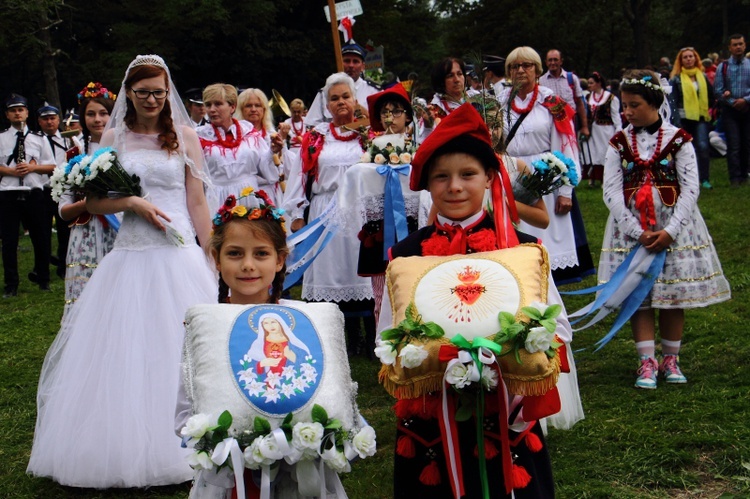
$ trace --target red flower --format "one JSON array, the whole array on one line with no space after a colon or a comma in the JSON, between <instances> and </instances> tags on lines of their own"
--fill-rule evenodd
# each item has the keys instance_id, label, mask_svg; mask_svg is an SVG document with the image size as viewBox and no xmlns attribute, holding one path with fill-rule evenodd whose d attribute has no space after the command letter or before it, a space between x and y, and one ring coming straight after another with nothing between
<instances>
[{"instance_id":1,"label":"red flower","mask_svg":"<svg viewBox=\"0 0 750 499\"><path fill-rule=\"evenodd\" d=\"M263 190L258 190L256 191L255 192L256 196L261 198L267 206L273 206L273 203L271 202L269 197L267 193Z\"/></svg>"},{"instance_id":2,"label":"red flower","mask_svg":"<svg viewBox=\"0 0 750 499\"><path fill-rule=\"evenodd\" d=\"M422 256L448 256L450 248L450 240L445 236L439 235L436 231L432 236L421 243L422 251Z\"/></svg>"},{"instance_id":3,"label":"red flower","mask_svg":"<svg viewBox=\"0 0 750 499\"><path fill-rule=\"evenodd\" d=\"M467 241L469 247L476 252L483 252L495 250L497 249L497 242L495 234L491 229L483 229L469 235L468 234Z\"/></svg>"},{"instance_id":4,"label":"red flower","mask_svg":"<svg viewBox=\"0 0 750 499\"><path fill-rule=\"evenodd\" d=\"M218 213L220 216L223 223L225 223L232 219L232 212L224 206L223 206L219 208Z\"/></svg>"},{"instance_id":5,"label":"red flower","mask_svg":"<svg viewBox=\"0 0 750 499\"><path fill-rule=\"evenodd\" d=\"M236 198L234 195L230 195L226 198L225 202L225 206L229 209L233 209L236 205Z\"/></svg>"}]
</instances>

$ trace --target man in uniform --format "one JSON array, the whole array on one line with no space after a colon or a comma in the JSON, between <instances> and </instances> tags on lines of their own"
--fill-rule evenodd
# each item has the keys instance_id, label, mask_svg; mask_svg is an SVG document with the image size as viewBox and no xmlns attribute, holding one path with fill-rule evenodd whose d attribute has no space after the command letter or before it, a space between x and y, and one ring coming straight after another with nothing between
<instances>
[{"instance_id":1,"label":"man in uniform","mask_svg":"<svg viewBox=\"0 0 750 499\"><path fill-rule=\"evenodd\" d=\"M492 89L493 93L497 96L501 95L503 88L505 69L505 58L492 55L488 55L483 58L483 70L485 74L485 88Z\"/></svg>"},{"instance_id":2,"label":"man in uniform","mask_svg":"<svg viewBox=\"0 0 750 499\"><path fill-rule=\"evenodd\" d=\"M202 90L194 88L187 91L186 94L186 107L191 119L194 123L194 127L202 126L210 122L205 117L206 112L204 103L202 99Z\"/></svg>"},{"instance_id":3,"label":"man in uniform","mask_svg":"<svg viewBox=\"0 0 750 499\"><path fill-rule=\"evenodd\" d=\"M364 107L364 112L366 113L366 102L367 97L380 91L380 89L373 83L365 79L362 75L365 69L365 65L366 49L351 40L341 49L344 72L354 80L356 96L357 102ZM305 126L315 126L323 122L331 122L332 118L326 106L326 99L321 89L317 94L309 109L308 113L305 119Z\"/></svg>"},{"instance_id":4,"label":"man in uniform","mask_svg":"<svg viewBox=\"0 0 750 499\"><path fill-rule=\"evenodd\" d=\"M48 181L48 176L54 169L53 159L44 147L43 137L30 133L26 123L28 116L27 100L23 96L12 94L5 104L6 116L12 127L0 134L0 224L3 236L2 255L5 284L3 297L7 298L17 296L19 283L18 262L18 254L19 233L21 222L28 229L34 249L34 267L36 271L35 279L41 290L49 290L49 276L51 218L45 201L44 186Z\"/></svg>"}]
</instances>

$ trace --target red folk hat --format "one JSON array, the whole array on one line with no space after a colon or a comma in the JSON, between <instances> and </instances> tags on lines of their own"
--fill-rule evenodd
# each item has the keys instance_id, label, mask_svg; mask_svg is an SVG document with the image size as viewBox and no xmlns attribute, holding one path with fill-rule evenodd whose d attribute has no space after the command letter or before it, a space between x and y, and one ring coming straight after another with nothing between
<instances>
[{"instance_id":1,"label":"red folk hat","mask_svg":"<svg viewBox=\"0 0 750 499\"><path fill-rule=\"evenodd\" d=\"M492 144L489 131L482 117L470 103L465 103L454 110L446 117L439 124L418 148L413 158L410 182L410 188L415 191L426 189L426 176L423 169L435 152L442 146L459 137L468 137L480 141L492 151ZM494 162L498 165L494 169L499 169L499 163L493 152Z\"/></svg>"},{"instance_id":2,"label":"red folk hat","mask_svg":"<svg viewBox=\"0 0 750 499\"><path fill-rule=\"evenodd\" d=\"M395 85L383 91L371 95L367 97L368 113L369 113L371 130L377 132L381 132L385 131L381 123L380 118L377 114L378 102L385 97L394 97L402 101L405 107L411 109L410 97L400 82Z\"/></svg>"}]
</instances>

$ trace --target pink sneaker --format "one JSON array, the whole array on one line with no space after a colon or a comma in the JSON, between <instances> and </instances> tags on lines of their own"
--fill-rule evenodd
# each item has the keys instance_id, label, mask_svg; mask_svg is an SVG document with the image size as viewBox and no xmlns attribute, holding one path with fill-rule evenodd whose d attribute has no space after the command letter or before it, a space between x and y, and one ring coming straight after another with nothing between
<instances>
[{"instance_id":1,"label":"pink sneaker","mask_svg":"<svg viewBox=\"0 0 750 499\"><path fill-rule=\"evenodd\" d=\"M637 372L639 375L636 381L635 385L637 388L648 389L657 389L657 374L659 366L655 358L644 355L640 357L640 366Z\"/></svg>"},{"instance_id":2,"label":"pink sneaker","mask_svg":"<svg viewBox=\"0 0 750 499\"><path fill-rule=\"evenodd\" d=\"M664 376L667 383L674 384L682 384L687 383L687 378L684 376L679 367L679 356L668 354L663 357L659 370Z\"/></svg>"}]
</instances>

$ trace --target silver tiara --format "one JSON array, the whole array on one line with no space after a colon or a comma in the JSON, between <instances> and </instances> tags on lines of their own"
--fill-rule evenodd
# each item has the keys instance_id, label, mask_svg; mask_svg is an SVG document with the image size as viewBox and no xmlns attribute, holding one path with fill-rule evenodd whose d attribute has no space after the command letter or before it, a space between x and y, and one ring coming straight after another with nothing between
<instances>
[{"instance_id":1,"label":"silver tiara","mask_svg":"<svg viewBox=\"0 0 750 499\"><path fill-rule=\"evenodd\" d=\"M151 54L152 55L138 55L129 65L128 69L138 66L145 65L151 65L160 67L166 70L167 68L166 64L160 56Z\"/></svg>"}]
</instances>

